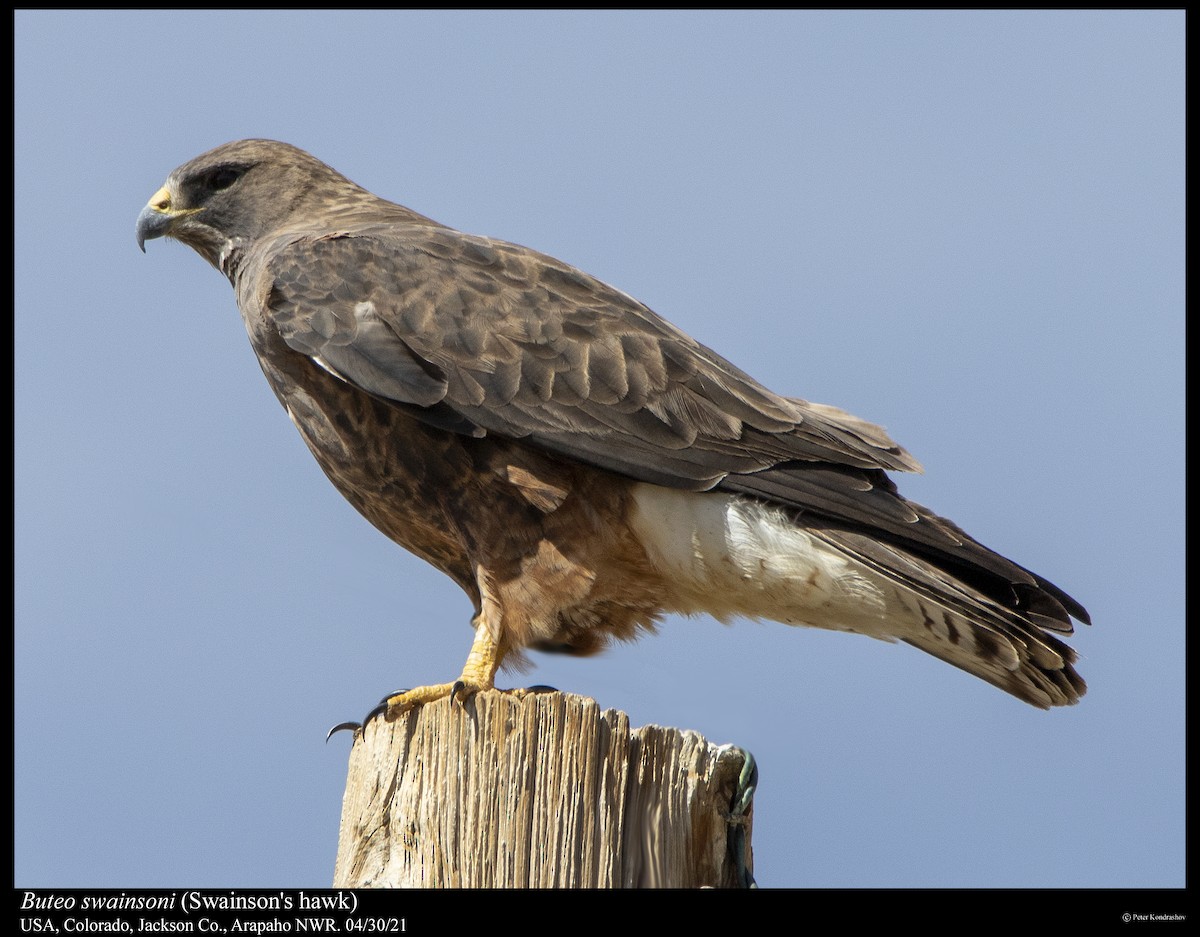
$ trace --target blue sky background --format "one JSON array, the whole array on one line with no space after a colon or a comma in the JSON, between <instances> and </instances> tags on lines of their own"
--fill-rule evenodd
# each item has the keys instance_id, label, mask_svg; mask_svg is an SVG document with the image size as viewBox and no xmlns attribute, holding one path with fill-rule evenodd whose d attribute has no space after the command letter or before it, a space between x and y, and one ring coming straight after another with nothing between
<instances>
[{"instance_id":1,"label":"blue sky background","mask_svg":"<svg viewBox=\"0 0 1200 937\"><path fill-rule=\"evenodd\" d=\"M523 243L567 260L634 295L780 392L840 406L883 425L925 464L926 476L899 478L901 490L1079 597L1096 621L1074 639L1091 692L1078 707L1043 713L908 647L776 625L670 619L659 634L584 661L548 658L500 683L548 683L629 712L633 723L673 725L751 749L761 766L753 842L759 883L779 887L1181 887L1184 883L1184 17L1180 11L918 13L17 13L15 51L15 883L20 886L315 887L330 884L350 736L323 737L394 687L454 678L470 647L469 603L455 585L372 530L328 484L260 376L227 282L184 246L155 241L143 257L133 243L136 214L174 166L221 142L255 135L303 146L367 188L463 230Z\"/></svg>"}]
</instances>

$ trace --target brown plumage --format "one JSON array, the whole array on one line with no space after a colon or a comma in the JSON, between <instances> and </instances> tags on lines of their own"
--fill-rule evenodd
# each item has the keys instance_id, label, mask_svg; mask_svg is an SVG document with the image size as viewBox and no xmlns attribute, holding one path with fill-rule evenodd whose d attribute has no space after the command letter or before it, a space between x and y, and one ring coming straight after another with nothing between
<instances>
[{"instance_id":1,"label":"brown plumage","mask_svg":"<svg viewBox=\"0 0 1200 937\"><path fill-rule=\"evenodd\" d=\"M165 234L191 246L230 279L263 372L319 463L343 495L383 533L454 578L476 603L476 643L459 685L443 684L392 699L395 708L454 692L487 689L504 657L531 647L591 653L613 638L630 638L668 612L755 616L906 641L1039 707L1074 703L1085 691L1072 650L1052 633L1071 634L1071 617L1087 622L1085 609L1056 586L982 546L950 522L899 495L885 470L919 471L919 465L880 428L832 407L777 395L633 299L573 267L530 249L453 230L368 192L301 150L273 141L245 140L213 149L175 170L138 219L138 242Z\"/></svg>"}]
</instances>

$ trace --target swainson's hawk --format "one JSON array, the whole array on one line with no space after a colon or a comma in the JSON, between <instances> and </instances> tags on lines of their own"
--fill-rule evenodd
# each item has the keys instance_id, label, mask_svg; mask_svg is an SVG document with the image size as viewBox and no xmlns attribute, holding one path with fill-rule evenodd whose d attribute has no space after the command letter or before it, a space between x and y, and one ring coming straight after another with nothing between
<instances>
[{"instance_id":1,"label":"swainson's hawk","mask_svg":"<svg viewBox=\"0 0 1200 937\"><path fill-rule=\"evenodd\" d=\"M390 700L391 709L491 688L500 663L531 648L586 654L652 626L665 613L747 616L905 641L1039 707L1075 703L1085 691L1072 650L1058 638L1089 617L1083 607L1058 587L976 542L951 522L900 496L885 470L919 471L919 464L880 428L835 408L776 394L627 295L552 257L510 243L464 234L369 193L299 148L268 140L244 140L215 148L176 169L137 218L138 242L167 235L190 246L229 278L263 372L318 462L341 493L380 531L453 578L475 602L475 640L459 681L409 691Z\"/></svg>"}]
</instances>

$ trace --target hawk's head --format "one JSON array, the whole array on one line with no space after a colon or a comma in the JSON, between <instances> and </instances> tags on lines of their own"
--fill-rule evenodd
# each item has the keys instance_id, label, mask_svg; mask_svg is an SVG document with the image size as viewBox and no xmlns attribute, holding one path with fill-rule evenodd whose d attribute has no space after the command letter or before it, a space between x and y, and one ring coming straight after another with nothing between
<instances>
[{"instance_id":1,"label":"hawk's head","mask_svg":"<svg viewBox=\"0 0 1200 937\"><path fill-rule=\"evenodd\" d=\"M191 246L218 268L222 254L235 244L252 242L284 227L299 212L309 219L333 208L376 198L297 146L269 140L251 139L225 144L203 154L175 169L141 212L137 222L137 242L144 251L144 241L167 236Z\"/></svg>"}]
</instances>

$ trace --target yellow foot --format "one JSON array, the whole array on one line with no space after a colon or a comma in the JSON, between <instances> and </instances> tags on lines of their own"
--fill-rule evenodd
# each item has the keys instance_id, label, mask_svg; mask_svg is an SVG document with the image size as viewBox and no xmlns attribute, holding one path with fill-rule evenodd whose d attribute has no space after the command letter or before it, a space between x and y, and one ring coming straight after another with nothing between
<instances>
[{"instance_id":1,"label":"yellow foot","mask_svg":"<svg viewBox=\"0 0 1200 937\"><path fill-rule=\"evenodd\" d=\"M469 686L460 680L452 684L441 684L396 691L386 697L366 715L362 722L343 722L331 728L327 735L326 742L336 732L344 730L356 733L364 729L371 720L381 716L387 721L393 721L409 709L448 697L459 703L463 703L477 693L485 690L503 693L519 699L538 694L559 692L555 687L544 685L499 690L494 687Z\"/></svg>"},{"instance_id":2,"label":"yellow foot","mask_svg":"<svg viewBox=\"0 0 1200 937\"><path fill-rule=\"evenodd\" d=\"M382 714L390 721L408 709L448 697L456 703L464 703L477 693L484 691L496 691L511 695L518 699L522 699L528 695L549 692L558 692L555 688L543 685L524 688L514 688L497 691L493 684L483 685L467 682L461 679L452 684L441 684L421 687L409 690L398 691L384 698L367 718Z\"/></svg>"},{"instance_id":3,"label":"yellow foot","mask_svg":"<svg viewBox=\"0 0 1200 937\"><path fill-rule=\"evenodd\" d=\"M454 701L461 703L479 691L492 687L469 685L461 679L455 682L426 686L394 692L383 699L372 715L383 714L390 720L407 710L414 707L449 697Z\"/></svg>"},{"instance_id":4,"label":"yellow foot","mask_svg":"<svg viewBox=\"0 0 1200 937\"><path fill-rule=\"evenodd\" d=\"M414 707L449 697L461 704L478 692L494 689L494 678L507 649L497 644L491 635L491 631L481 619L477 623L475 638L465 666L458 681L397 691L387 696L367 715L362 724L346 722L332 728L326 738L343 729L355 731L363 727L372 719L382 715L388 721L394 720L402 713ZM516 694L519 699L530 693L554 691L552 687L536 686L531 688L503 691Z\"/></svg>"},{"instance_id":5,"label":"yellow foot","mask_svg":"<svg viewBox=\"0 0 1200 937\"><path fill-rule=\"evenodd\" d=\"M480 621L477 625L475 637L466 663L458 680L454 683L433 685L393 693L383 700L378 708L368 716L368 720L382 711L390 721L409 708L449 697L461 703L479 691L493 689L495 675L505 654L505 650L497 645L488 627Z\"/></svg>"}]
</instances>

